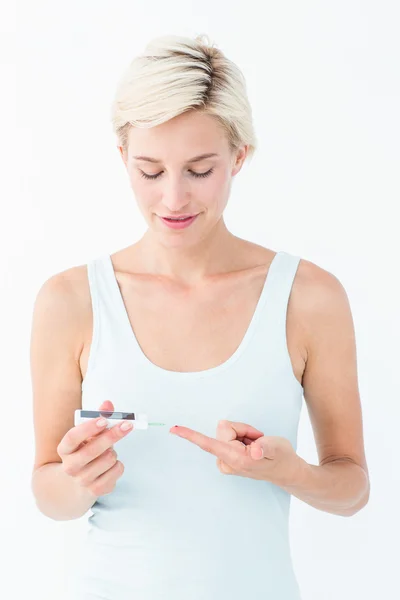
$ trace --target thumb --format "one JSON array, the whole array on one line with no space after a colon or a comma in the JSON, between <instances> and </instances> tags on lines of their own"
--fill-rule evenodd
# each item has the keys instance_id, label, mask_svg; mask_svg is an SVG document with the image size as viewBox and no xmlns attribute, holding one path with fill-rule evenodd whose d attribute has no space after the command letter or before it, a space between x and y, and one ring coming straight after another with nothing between
<instances>
[{"instance_id":1,"label":"thumb","mask_svg":"<svg viewBox=\"0 0 400 600\"><path fill-rule=\"evenodd\" d=\"M105 411L109 411L114 412L114 407L113 403L109 400L105 400L100 406L99 409L100 411L104 410Z\"/></svg>"},{"instance_id":2,"label":"thumb","mask_svg":"<svg viewBox=\"0 0 400 600\"><path fill-rule=\"evenodd\" d=\"M267 437L263 436L251 444L251 454L252 458L258 460L263 458L272 459L275 457L274 449L270 441Z\"/></svg>"},{"instance_id":3,"label":"thumb","mask_svg":"<svg viewBox=\"0 0 400 600\"><path fill-rule=\"evenodd\" d=\"M106 400L100 405L99 410L100 411L114 411L114 407L112 402L108 400ZM102 430L100 431L94 435L88 438L83 442L82 441L82 445L86 445L85 444L99 436L103 431Z\"/></svg>"}]
</instances>

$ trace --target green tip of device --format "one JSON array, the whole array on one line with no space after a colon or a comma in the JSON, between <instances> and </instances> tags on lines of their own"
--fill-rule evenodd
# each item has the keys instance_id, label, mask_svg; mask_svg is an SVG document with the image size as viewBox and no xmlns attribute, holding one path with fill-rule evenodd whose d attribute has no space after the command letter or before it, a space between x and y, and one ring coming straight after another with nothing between
<instances>
[{"instance_id":1,"label":"green tip of device","mask_svg":"<svg viewBox=\"0 0 400 600\"><path fill-rule=\"evenodd\" d=\"M162 423L152 422L147 424L150 426L163 426L166 424Z\"/></svg>"}]
</instances>

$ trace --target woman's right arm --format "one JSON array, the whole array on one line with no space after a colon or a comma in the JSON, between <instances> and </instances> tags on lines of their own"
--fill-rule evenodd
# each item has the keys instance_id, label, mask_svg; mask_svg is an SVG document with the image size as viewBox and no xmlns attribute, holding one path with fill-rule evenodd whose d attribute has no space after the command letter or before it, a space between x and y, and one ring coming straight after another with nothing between
<instances>
[{"instance_id":1,"label":"woman's right arm","mask_svg":"<svg viewBox=\"0 0 400 600\"><path fill-rule=\"evenodd\" d=\"M34 471L32 478L32 490L36 500L36 504L41 513L54 520L70 520L79 518L85 514L91 507L94 503L97 497L92 495L87 489L77 484L76 480L65 473L61 462L55 462L46 464Z\"/></svg>"},{"instance_id":2,"label":"woman's right arm","mask_svg":"<svg viewBox=\"0 0 400 600\"><path fill-rule=\"evenodd\" d=\"M31 486L38 509L45 515L55 520L67 520L79 518L85 514L98 498L64 471L62 462L57 450L58 445L68 430L74 427L74 410L81 408L82 397L81 387L82 379L79 364L79 358L83 343L82 336L84 329L80 297L76 290L76 276L79 266L53 276L43 284L37 295L33 312L30 355L35 443L35 457L32 475Z\"/></svg>"}]
</instances>

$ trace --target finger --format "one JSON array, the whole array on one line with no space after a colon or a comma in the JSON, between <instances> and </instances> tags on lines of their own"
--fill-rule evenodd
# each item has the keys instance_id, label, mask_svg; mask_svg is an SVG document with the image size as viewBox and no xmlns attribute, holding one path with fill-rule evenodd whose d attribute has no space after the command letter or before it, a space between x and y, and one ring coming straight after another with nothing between
<instances>
[{"instance_id":1,"label":"finger","mask_svg":"<svg viewBox=\"0 0 400 600\"><path fill-rule=\"evenodd\" d=\"M104 410L105 411L109 411L114 412L114 407L113 403L109 400L105 400L100 406L99 409L100 411Z\"/></svg>"},{"instance_id":2,"label":"finger","mask_svg":"<svg viewBox=\"0 0 400 600\"><path fill-rule=\"evenodd\" d=\"M81 469L79 474L77 475L77 479L81 485L87 486L96 479L111 468L116 463L118 458L115 450L113 450L104 453L89 463Z\"/></svg>"},{"instance_id":3,"label":"finger","mask_svg":"<svg viewBox=\"0 0 400 600\"><path fill-rule=\"evenodd\" d=\"M261 431L245 423L226 420L220 420L217 426L216 438L219 440L228 442L237 439L245 443L246 439L250 443L255 440L264 435Z\"/></svg>"},{"instance_id":4,"label":"finger","mask_svg":"<svg viewBox=\"0 0 400 600\"><path fill-rule=\"evenodd\" d=\"M85 466L102 454L108 449L113 447L113 444L120 440L131 432L132 428L126 431L122 430L120 424L118 424L109 429L106 429L101 436L97 436L91 443L84 446L68 458L68 474L73 475L79 472Z\"/></svg>"},{"instance_id":5,"label":"finger","mask_svg":"<svg viewBox=\"0 0 400 600\"><path fill-rule=\"evenodd\" d=\"M134 427L128 430L122 430L121 427L122 423L113 426L109 429L106 429L101 436L97 436L97 438L93 439L91 443L87 445L78 452L76 454L76 463L80 466L89 462L101 455L110 448L113 448L113 444L114 444L127 435L134 429Z\"/></svg>"},{"instance_id":6,"label":"finger","mask_svg":"<svg viewBox=\"0 0 400 600\"><path fill-rule=\"evenodd\" d=\"M253 444L255 440L247 437L244 437L242 441L243 441L243 442L246 446L249 445ZM261 435L260 437L262 437Z\"/></svg>"},{"instance_id":7,"label":"finger","mask_svg":"<svg viewBox=\"0 0 400 600\"><path fill-rule=\"evenodd\" d=\"M223 474L230 475L234 474L234 469L233 469L219 458L217 458L216 463L218 468Z\"/></svg>"},{"instance_id":8,"label":"finger","mask_svg":"<svg viewBox=\"0 0 400 600\"><path fill-rule=\"evenodd\" d=\"M239 445L233 444L233 442L228 443L224 441L220 441L214 438L207 436L189 428L181 426L174 426L171 432L190 441L198 446L205 451L210 453L220 458L225 462L231 464L244 454L239 451ZM240 450L244 445L240 444Z\"/></svg>"},{"instance_id":9,"label":"finger","mask_svg":"<svg viewBox=\"0 0 400 600\"><path fill-rule=\"evenodd\" d=\"M114 412L114 407L113 403L109 400L106 400L100 405L99 410L100 411ZM101 429L94 434L96 435L90 437L83 441L81 445L83 446L90 442L93 439L99 435L103 430L103 428L99 428ZM102 415L106 417L108 416L106 415Z\"/></svg>"},{"instance_id":10,"label":"finger","mask_svg":"<svg viewBox=\"0 0 400 600\"><path fill-rule=\"evenodd\" d=\"M84 446L103 432L107 425L107 422L100 427L96 425L100 420L101 416L81 423L70 430L60 443L57 449L58 454L68 455L72 453ZM99 406L99 411L114 411L114 405L110 400L106 400Z\"/></svg>"},{"instance_id":11,"label":"finger","mask_svg":"<svg viewBox=\"0 0 400 600\"><path fill-rule=\"evenodd\" d=\"M67 455L72 453L88 438L92 436L97 436L98 433L106 430L107 420L105 420L104 424L100 426L96 424L101 421L101 417L96 417L98 418L88 420L70 429L63 438L57 448L58 455Z\"/></svg>"}]
</instances>

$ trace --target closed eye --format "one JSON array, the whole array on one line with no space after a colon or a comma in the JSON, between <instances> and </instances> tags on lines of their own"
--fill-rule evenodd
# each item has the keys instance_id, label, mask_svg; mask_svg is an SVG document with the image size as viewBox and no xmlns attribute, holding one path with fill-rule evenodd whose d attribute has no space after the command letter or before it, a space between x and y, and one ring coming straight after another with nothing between
<instances>
[{"instance_id":1,"label":"closed eye","mask_svg":"<svg viewBox=\"0 0 400 600\"><path fill-rule=\"evenodd\" d=\"M202 178L211 175L214 169L212 168L207 171L208 172L202 173L198 173L191 171L189 171L192 175L193 176L197 178ZM162 173L162 172L158 173L154 175L150 175L140 170L140 173L143 178L153 180L158 178Z\"/></svg>"}]
</instances>

